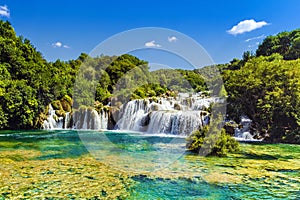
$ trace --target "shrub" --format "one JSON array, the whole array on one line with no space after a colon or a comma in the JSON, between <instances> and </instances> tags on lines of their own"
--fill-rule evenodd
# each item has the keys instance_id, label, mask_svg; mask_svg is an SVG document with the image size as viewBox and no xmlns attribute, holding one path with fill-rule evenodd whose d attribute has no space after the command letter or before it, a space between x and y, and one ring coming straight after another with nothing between
<instances>
[{"instance_id":1,"label":"shrub","mask_svg":"<svg viewBox=\"0 0 300 200\"><path fill-rule=\"evenodd\" d=\"M209 126L205 126L201 129L193 132L187 139L187 143L186 145L188 150L195 153L200 153L200 149L203 155L218 156L225 156L229 153L237 152L240 149L239 144L236 140L226 133L225 129L221 129L221 131L212 130L210 133L210 128Z\"/></svg>"}]
</instances>

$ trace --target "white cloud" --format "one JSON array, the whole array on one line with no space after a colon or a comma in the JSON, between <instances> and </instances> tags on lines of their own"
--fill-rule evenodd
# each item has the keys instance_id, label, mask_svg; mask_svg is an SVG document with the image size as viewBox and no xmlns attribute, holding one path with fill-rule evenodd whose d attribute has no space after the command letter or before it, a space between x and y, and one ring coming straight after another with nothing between
<instances>
[{"instance_id":1,"label":"white cloud","mask_svg":"<svg viewBox=\"0 0 300 200\"><path fill-rule=\"evenodd\" d=\"M71 47L67 45L63 45L64 48L69 48Z\"/></svg>"},{"instance_id":2,"label":"white cloud","mask_svg":"<svg viewBox=\"0 0 300 200\"><path fill-rule=\"evenodd\" d=\"M172 37L168 37L168 41L171 42L175 42L179 39L174 36L170 36Z\"/></svg>"},{"instance_id":3,"label":"white cloud","mask_svg":"<svg viewBox=\"0 0 300 200\"><path fill-rule=\"evenodd\" d=\"M245 42L249 42L253 40L257 40L265 37L265 35L264 34L259 36L251 38L245 40Z\"/></svg>"},{"instance_id":4,"label":"white cloud","mask_svg":"<svg viewBox=\"0 0 300 200\"><path fill-rule=\"evenodd\" d=\"M161 45L154 42L156 41L153 40L149 42L146 42L145 45L147 47L161 47Z\"/></svg>"},{"instance_id":5,"label":"white cloud","mask_svg":"<svg viewBox=\"0 0 300 200\"><path fill-rule=\"evenodd\" d=\"M69 48L71 47L67 45L62 43L63 42L55 42L57 43L53 43L52 46L52 47L57 48L61 48L61 47L65 48Z\"/></svg>"},{"instance_id":6,"label":"white cloud","mask_svg":"<svg viewBox=\"0 0 300 200\"><path fill-rule=\"evenodd\" d=\"M55 42L57 43L53 43L52 46L54 47L58 47L58 48L62 47L62 43L60 42Z\"/></svg>"},{"instance_id":7,"label":"white cloud","mask_svg":"<svg viewBox=\"0 0 300 200\"><path fill-rule=\"evenodd\" d=\"M247 32L249 32L262 27L266 25L268 25L268 23L264 21L256 22L255 20L251 19L249 20L245 20L240 22L236 25L231 28L231 29L226 32L233 35L241 34Z\"/></svg>"},{"instance_id":8,"label":"white cloud","mask_svg":"<svg viewBox=\"0 0 300 200\"><path fill-rule=\"evenodd\" d=\"M3 5L5 6L0 6L0 16L8 17L9 19L10 15L10 11L7 6L8 5Z\"/></svg>"}]
</instances>

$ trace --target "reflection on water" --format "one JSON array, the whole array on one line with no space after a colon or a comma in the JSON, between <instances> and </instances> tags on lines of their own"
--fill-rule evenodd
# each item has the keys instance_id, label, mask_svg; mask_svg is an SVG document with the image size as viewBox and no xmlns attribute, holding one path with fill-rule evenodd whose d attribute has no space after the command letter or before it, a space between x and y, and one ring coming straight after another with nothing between
<instances>
[{"instance_id":1,"label":"reflection on water","mask_svg":"<svg viewBox=\"0 0 300 200\"><path fill-rule=\"evenodd\" d=\"M273 145L251 144L242 144L242 152L224 158L202 157L185 152L185 139L178 137L163 137L155 135L145 135L140 133L81 131L65 131L22 131L14 132L8 131L0 132L0 161L2 165L0 172L2 176L0 194L0 199L26 194L30 197L55 197L59 198L82 197L91 198L97 196L104 199L118 198L135 199L283 199L295 199L300 198L299 190L300 186L300 146L281 144ZM49 184L40 182L44 179L48 179ZM14 188L12 184L18 182L19 186ZM74 184L79 181L82 185ZM71 182L64 184L64 180ZM14 194L11 190L16 190Z\"/></svg>"}]
</instances>

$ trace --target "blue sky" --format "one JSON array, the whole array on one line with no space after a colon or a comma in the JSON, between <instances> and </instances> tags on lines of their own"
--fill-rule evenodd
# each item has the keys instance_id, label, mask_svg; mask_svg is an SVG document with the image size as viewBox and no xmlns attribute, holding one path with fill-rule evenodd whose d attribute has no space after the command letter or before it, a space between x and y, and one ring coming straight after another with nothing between
<instances>
[{"instance_id":1,"label":"blue sky","mask_svg":"<svg viewBox=\"0 0 300 200\"><path fill-rule=\"evenodd\" d=\"M171 29L182 33L194 39L204 48L216 63L225 63L236 57L240 58L243 52L249 50L254 52L258 44L264 37L284 31L289 31L300 27L300 0L285 0L217 1L212 0L208 1L191 1L187 0L183 1L142 0L136 1L94 1L90 0L80 1L55 0L49 1L37 1L33 0L21 1L6 0L8 1L0 1L0 18L11 22L18 35L22 35L30 40L35 47L41 52L47 60L52 61L59 59L64 60L75 59L83 52L89 53L101 42L114 35L130 29L145 27L161 27ZM159 62L160 56L148 55L144 52L135 54L151 62ZM160 45L150 35L143 45ZM171 58L167 64L177 67L185 63ZM175 35L172 42L180 42Z\"/></svg>"}]
</instances>

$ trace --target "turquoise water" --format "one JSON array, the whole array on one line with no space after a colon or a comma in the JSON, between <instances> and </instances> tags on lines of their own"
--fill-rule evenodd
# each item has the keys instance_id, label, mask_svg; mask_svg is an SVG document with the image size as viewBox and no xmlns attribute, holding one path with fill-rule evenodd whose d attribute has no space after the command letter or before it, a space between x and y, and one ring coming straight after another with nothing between
<instances>
[{"instance_id":1,"label":"turquoise water","mask_svg":"<svg viewBox=\"0 0 300 200\"><path fill-rule=\"evenodd\" d=\"M65 131L22 131L14 132L10 131L0 132L0 155L11 150L34 150L41 153L31 159L38 161L69 158L77 158L88 155L92 155L100 162L115 169L128 173L135 183L129 190L130 194L128 199L300 199L300 147L296 145L279 144L275 145L257 144L242 144L242 152L223 158L209 157L201 157L185 152L185 139L171 136L147 135L139 133L116 132L108 131L103 132L91 131Z\"/></svg>"}]
</instances>

